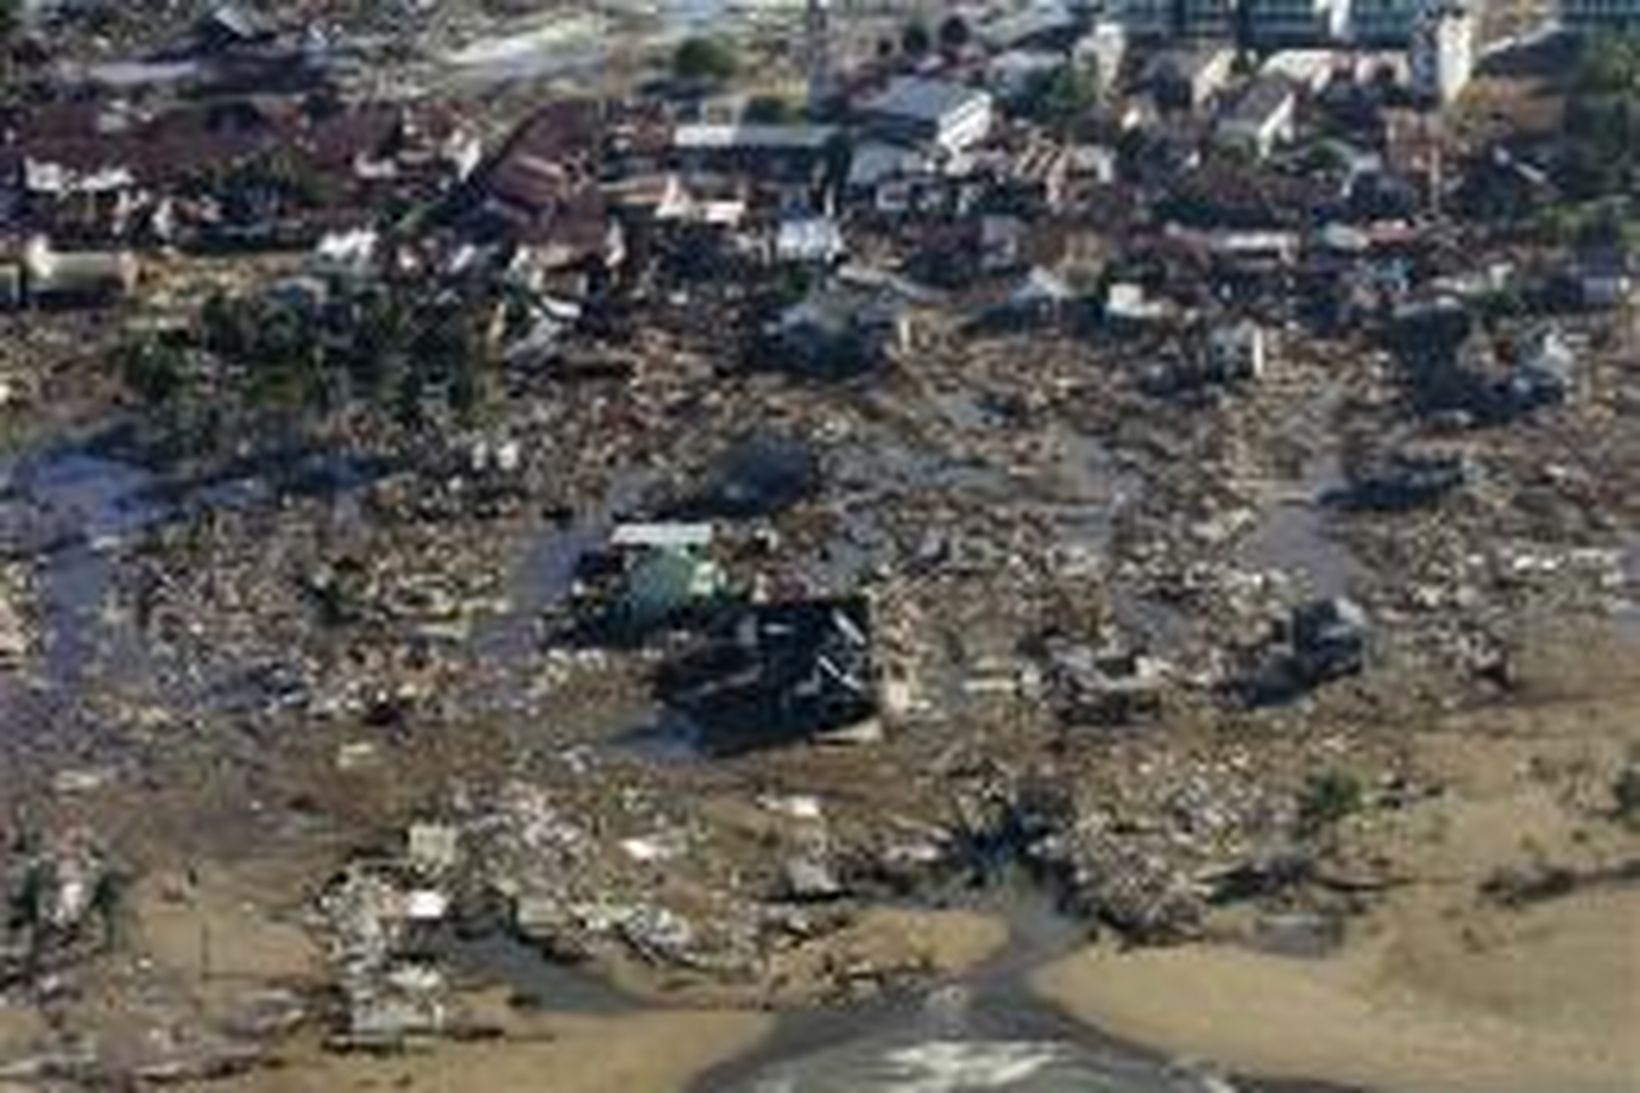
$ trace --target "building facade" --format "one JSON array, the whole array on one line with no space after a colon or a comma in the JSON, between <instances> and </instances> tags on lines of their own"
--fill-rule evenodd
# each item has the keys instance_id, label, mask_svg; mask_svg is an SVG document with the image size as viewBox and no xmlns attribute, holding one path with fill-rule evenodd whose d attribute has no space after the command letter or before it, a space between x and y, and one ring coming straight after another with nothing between
<instances>
[{"instance_id":1,"label":"building facade","mask_svg":"<svg viewBox=\"0 0 1640 1093\"><path fill-rule=\"evenodd\" d=\"M1349 39L1360 46L1404 48L1410 43L1425 4L1424 0L1350 0L1347 23Z\"/></svg>"},{"instance_id":2,"label":"building facade","mask_svg":"<svg viewBox=\"0 0 1640 1093\"><path fill-rule=\"evenodd\" d=\"M1167 38L1175 33L1177 25L1175 0L1113 0L1108 10L1110 19L1120 26L1128 37L1144 40Z\"/></svg>"},{"instance_id":3,"label":"building facade","mask_svg":"<svg viewBox=\"0 0 1640 1093\"><path fill-rule=\"evenodd\" d=\"M1179 33L1187 37L1228 39L1236 35L1238 31L1238 0L1179 0L1177 7Z\"/></svg>"},{"instance_id":4,"label":"building facade","mask_svg":"<svg viewBox=\"0 0 1640 1093\"><path fill-rule=\"evenodd\" d=\"M1348 9L1343 0L1244 0L1241 17L1244 34L1250 44L1263 47L1311 45L1335 41L1343 37L1347 27Z\"/></svg>"},{"instance_id":5,"label":"building facade","mask_svg":"<svg viewBox=\"0 0 1640 1093\"><path fill-rule=\"evenodd\" d=\"M1640 0L1561 0L1561 18L1564 25L1571 30L1587 33L1618 31L1640 31Z\"/></svg>"}]
</instances>

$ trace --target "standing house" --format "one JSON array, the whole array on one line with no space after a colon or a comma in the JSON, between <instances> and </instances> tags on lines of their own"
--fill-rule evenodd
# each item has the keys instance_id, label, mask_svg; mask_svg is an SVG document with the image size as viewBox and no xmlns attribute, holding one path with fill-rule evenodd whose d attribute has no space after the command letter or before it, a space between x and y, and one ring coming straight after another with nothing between
<instances>
[{"instance_id":1,"label":"standing house","mask_svg":"<svg viewBox=\"0 0 1640 1093\"><path fill-rule=\"evenodd\" d=\"M993 99L987 92L949 81L902 76L893 80L885 90L868 99L861 107L869 125L886 139L919 144L930 144L952 153L963 151L984 141L990 133L994 114Z\"/></svg>"},{"instance_id":2,"label":"standing house","mask_svg":"<svg viewBox=\"0 0 1640 1093\"><path fill-rule=\"evenodd\" d=\"M497 158L475 178L480 228L516 243L530 268L547 273L573 269L610 271L624 260L624 238L597 183L596 166L602 140L602 116L596 103L565 100L540 110L518 129Z\"/></svg>"},{"instance_id":3,"label":"standing house","mask_svg":"<svg viewBox=\"0 0 1640 1093\"><path fill-rule=\"evenodd\" d=\"M1253 82L1218 124L1214 138L1222 145L1249 149L1260 159L1267 158L1276 146L1293 140L1296 132L1297 95L1293 85L1281 78L1261 77Z\"/></svg>"},{"instance_id":4,"label":"standing house","mask_svg":"<svg viewBox=\"0 0 1640 1093\"><path fill-rule=\"evenodd\" d=\"M809 188L819 183L825 174L829 155L839 132L834 126L797 124L693 124L679 126L673 135L673 152L679 167L689 173L708 172L746 173L773 184Z\"/></svg>"}]
</instances>

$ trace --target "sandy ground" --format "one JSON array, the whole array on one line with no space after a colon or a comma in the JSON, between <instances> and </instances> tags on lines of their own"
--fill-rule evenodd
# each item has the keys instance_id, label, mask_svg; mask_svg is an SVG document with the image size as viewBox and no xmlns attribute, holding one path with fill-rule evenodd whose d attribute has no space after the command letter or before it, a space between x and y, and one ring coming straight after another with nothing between
<instances>
[{"instance_id":1,"label":"sandy ground","mask_svg":"<svg viewBox=\"0 0 1640 1093\"><path fill-rule=\"evenodd\" d=\"M720 998L701 988L665 992L635 976L626 985L692 1008L667 1008L620 1015L574 1015L518 1009L506 1003L507 990L497 987L462 996L461 1009L476 1025L500 1030L501 1037L468 1043L441 1042L405 1055L331 1054L307 1038L285 1044L276 1064L232 1079L184 1086L199 1093L338 1093L351 1090L404 1089L454 1093L643 1093L681 1090L707 1070L751 1049L773 1026L774 1016L757 1010L707 1007L749 1002L744 992L725 991ZM949 971L972 966L997 950L1006 941L1006 927L999 919L963 912L919 912L884 909L869 911L841 931L786 953L763 990L773 998L808 997L848 968L905 967ZM197 970L200 923L213 925L217 936L234 936L248 945L232 966L216 957L212 976L290 974L307 956L283 931L287 928L232 900L232 878L215 873L199 875L182 898L176 877L145 892L144 938L156 956L174 967Z\"/></svg>"},{"instance_id":2,"label":"sandy ground","mask_svg":"<svg viewBox=\"0 0 1640 1093\"><path fill-rule=\"evenodd\" d=\"M1364 918L1353 922L1341 951L1320 961L1270 955L1230 943L1130 952L1094 947L1046 970L1036 979L1039 990L1086 1021L1138 1041L1264 1075L1316 1078L1400 1093L1640 1091L1640 887L1616 876L1640 858L1640 835L1610 817L1612 775L1640 739L1636 702L1628 698L1603 702L1564 702L1463 716L1409 745L1415 767L1444 791L1409 808L1359 818L1339 833L1338 861L1386 863L1397 884ZM1481 886L1504 870L1531 872L1547 864L1593 879L1569 894L1514 908L1485 897Z\"/></svg>"},{"instance_id":3,"label":"sandy ground","mask_svg":"<svg viewBox=\"0 0 1640 1093\"><path fill-rule=\"evenodd\" d=\"M197 867L191 874L164 872L147 875L136 886L132 899L138 944L162 967L197 981L255 981L305 978L318 972L317 956L310 937L293 921L281 921L261 906L260 896L268 889L213 865Z\"/></svg>"},{"instance_id":4,"label":"sandy ground","mask_svg":"<svg viewBox=\"0 0 1640 1093\"><path fill-rule=\"evenodd\" d=\"M1458 955L1421 965L1407 954L1421 942L1403 934L1354 944L1340 957L1318 962L1270 956L1224 945L1133 952L1090 950L1050 969L1037 979L1042 992L1080 1017L1110 1031L1175 1052L1270 1076L1310 1077L1390 1091L1520 1091L1631 1091L1640 1087L1640 1048L1631 1031L1640 1025L1640 948L1635 941L1640 899L1630 893L1565 901L1523 914L1517 939L1494 952Z\"/></svg>"},{"instance_id":5,"label":"sandy ground","mask_svg":"<svg viewBox=\"0 0 1640 1093\"><path fill-rule=\"evenodd\" d=\"M705 1070L750 1047L771 1023L771 1017L750 1013L676 1011L615 1017L543 1016L533 1018L504 1040L440 1045L426 1052L399 1056L335 1055L316 1050L293 1053L281 1067L260 1070L231 1080L184 1086L195 1093L342 1093L355 1090L418 1090L424 1093L522 1093L533 1090L555 1093L675 1093Z\"/></svg>"}]
</instances>

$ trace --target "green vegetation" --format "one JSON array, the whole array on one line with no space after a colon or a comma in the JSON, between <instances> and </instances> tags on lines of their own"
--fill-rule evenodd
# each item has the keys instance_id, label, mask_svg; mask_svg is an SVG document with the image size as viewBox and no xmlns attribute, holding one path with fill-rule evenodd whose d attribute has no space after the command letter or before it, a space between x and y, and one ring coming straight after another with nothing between
<instances>
[{"instance_id":1,"label":"green vegetation","mask_svg":"<svg viewBox=\"0 0 1640 1093\"><path fill-rule=\"evenodd\" d=\"M157 334L146 333L133 336L118 349L116 361L123 384L145 404L164 404L178 396L185 386L190 363L187 347L176 339Z\"/></svg>"},{"instance_id":2,"label":"green vegetation","mask_svg":"<svg viewBox=\"0 0 1640 1093\"><path fill-rule=\"evenodd\" d=\"M1310 777L1299 796L1297 808L1297 826L1300 833L1306 836L1313 836L1331 828L1360 810L1364 803L1364 791L1357 777L1345 771L1330 770Z\"/></svg>"},{"instance_id":3,"label":"green vegetation","mask_svg":"<svg viewBox=\"0 0 1640 1093\"><path fill-rule=\"evenodd\" d=\"M1557 180L1571 198L1582 201L1626 191L1640 161L1640 34L1605 34L1589 42L1571 81L1566 104L1564 149L1557 171Z\"/></svg>"},{"instance_id":4,"label":"green vegetation","mask_svg":"<svg viewBox=\"0 0 1640 1093\"><path fill-rule=\"evenodd\" d=\"M799 120L802 112L788 99L778 95L766 94L752 97L747 104L743 116L746 122L754 124L790 124Z\"/></svg>"},{"instance_id":5,"label":"green vegetation","mask_svg":"<svg viewBox=\"0 0 1640 1093\"><path fill-rule=\"evenodd\" d=\"M732 45L720 39L701 37L690 37L681 42L674 52L672 66L674 75L683 80L715 84L726 83L734 78L740 67L739 57Z\"/></svg>"},{"instance_id":6,"label":"green vegetation","mask_svg":"<svg viewBox=\"0 0 1640 1093\"><path fill-rule=\"evenodd\" d=\"M9 81L12 72L13 50L22 28L22 0L0 0L0 81Z\"/></svg>"},{"instance_id":7,"label":"green vegetation","mask_svg":"<svg viewBox=\"0 0 1640 1093\"><path fill-rule=\"evenodd\" d=\"M901 41L901 50L906 56L916 59L924 58L933 47L933 38L927 23L919 18L908 23L902 32Z\"/></svg>"},{"instance_id":8,"label":"green vegetation","mask_svg":"<svg viewBox=\"0 0 1640 1093\"><path fill-rule=\"evenodd\" d=\"M1075 66L1067 65L1037 78L1025 92L1019 105L1023 114L1055 132L1062 139L1070 136L1077 124L1099 101L1098 86L1091 74Z\"/></svg>"},{"instance_id":9,"label":"green vegetation","mask_svg":"<svg viewBox=\"0 0 1640 1093\"><path fill-rule=\"evenodd\" d=\"M1640 830L1640 766L1630 765L1624 769L1614 782L1612 790L1615 804L1614 817L1618 822L1636 830Z\"/></svg>"},{"instance_id":10,"label":"green vegetation","mask_svg":"<svg viewBox=\"0 0 1640 1093\"><path fill-rule=\"evenodd\" d=\"M150 419L174 453L197 456L266 432L281 443L305 438L339 424L409 432L440 421L468 419L479 406L486 388L489 358L481 324L497 302L410 284L359 283L338 279L302 285L295 290L247 295L215 295L205 303L191 329L173 334L132 336L119 350L115 360L126 388L150 412Z\"/></svg>"}]
</instances>

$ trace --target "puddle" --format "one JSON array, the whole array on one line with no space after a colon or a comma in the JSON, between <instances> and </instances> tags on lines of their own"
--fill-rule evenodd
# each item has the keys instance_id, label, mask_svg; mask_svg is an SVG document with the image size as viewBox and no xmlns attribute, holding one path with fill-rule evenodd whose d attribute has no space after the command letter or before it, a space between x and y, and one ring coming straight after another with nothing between
<instances>
[{"instance_id":1,"label":"puddle","mask_svg":"<svg viewBox=\"0 0 1640 1093\"><path fill-rule=\"evenodd\" d=\"M612 524L638 506L657 476L648 471L622 470L613 475L598 506L559 520L542 518L508 577L506 609L479 622L470 644L471 655L483 662L484 670L474 674L475 684L483 693L475 697L481 707L524 709L531 703L530 690L541 651L544 619L568 600L581 560L606 542Z\"/></svg>"},{"instance_id":2,"label":"puddle","mask_svg":"<svg viewBox=\"0 0 1640 1093\"><path fill-rule=\"evenodd\" d=\"M1241 546L1243 563L1262 570L1276 570L1304 578L1314 596L1326 598L1346 595L1365 575L1365 569L1346 546L1332 534L1329 518L1329 500L1343 493L1345 480L1337 453L1328 453L1307 462L1295 496L1282 497L1266 507L1259 524Z\"/></svg>"},{"instance_id":3,"label":"puddle","mask_svg":"<svg viewBox=\"0 0 1640 1093\"><path fill-rule=\"evenodd\" d=\"M830 537L812 557L797 560L795 567L805 580L810 594L846 593L855 589L867 574L890 564L899 553L894 538L884 526L872 506L854 505L842 512L837 533Z\"/></svg>"},{"instance_id":4,"label":"puddle","mask_svg":"<svg viewBox=\"0 0 1640 1093\"><path fill-rule=\"evenodd\" d=\"M558 1012L600 1014L628 1012L640 1008L640 1004L597 975L553 959L537 947L511 933L500 929L467 938L446 930L432 942L432 950L460 974L508 987L517 1003Z\"/></svg>"},{"instance_id":5,"label":"puddle","mask_svg":"<svg viewBox=\"0 0 1640 1093\"><path fill-rule=\"evenodd\" d=\"M12 470L10 482L23 511L12 515L20 518L25 536L36 541L19 545L37 550L37 598L43 647L42 674L46 689L67 694L78 686L97 662L110 628L104 607L114 566L113 556L135 535L162 519L167 512L152 498L153 479L145 470L76 449L66 449L26 459Z\"/></svg>"},{"instance_id":6,"label":"puddle","mask_svg":"<svg viewBox=\"0 0 1640 1093\"><path fill-rule=\"evenodd\" d=\"M700 496L682 507L681 518L745 518L774 515L813 494L818 486L818 461L811 447L800 438L776 433L759 433L738 440L720 455Z\"/></svg>"},{"instance_id":7,"label":"puddle","mask_svg":"<svg viewBox=\"0 0 1640 1093\"><path fill-rule=\"evenodd\" d=\"M704 745L703 730L683 713L658 705L649 717L638 724L616 734L608 745L612 750L631 757L662 764L672 764L702 761L710 757Z\"/></svg>"},{"instance_id":8,"label":"puddle","mask_svg":"<svg viewBox=\"0 0 1640 1093\"><path fill-rule=\"evenodd\" d=\"M226 686L205 686L201 662L172 663L157 655L116 589L126 554L156 526L211 510L268 505L278 492L258 468L199 480L167 480L138 464L111 455L106 433L82 442L51 445L18 454L0 466L0 548L15 557L29 559L34 577L33 599L38 635L33 670L0 676L0 715L19 729L12 742L28 746L83 746L89 738L66 730L93 728L93 703L116 691L126 700L152 701L174 709L245 704L234 681L246 673L242 665L233 665ZM332 497L340 506L381 470L354 460L311 457L279 461L281 488Z\"/></svg>"}]
</instances>

